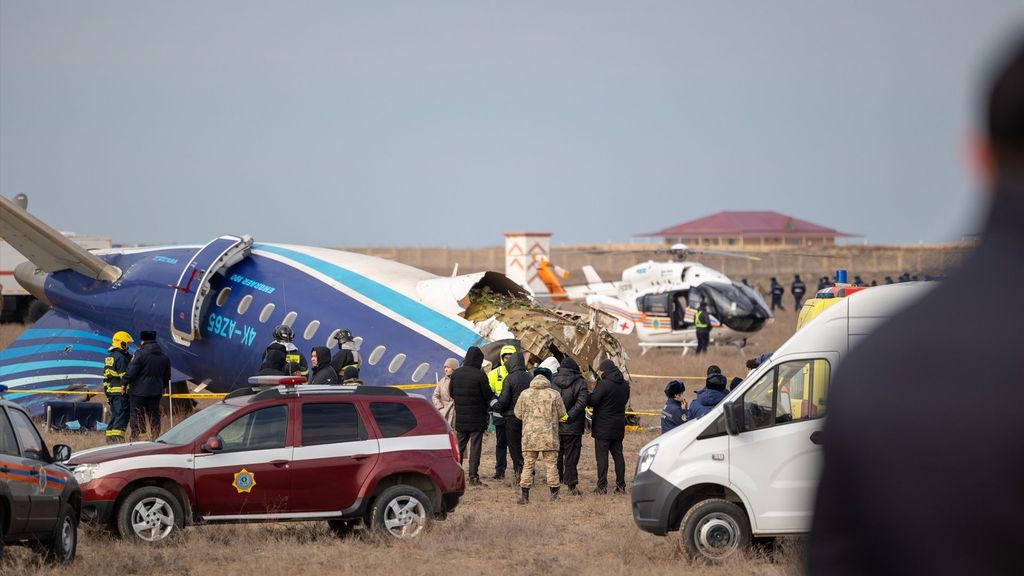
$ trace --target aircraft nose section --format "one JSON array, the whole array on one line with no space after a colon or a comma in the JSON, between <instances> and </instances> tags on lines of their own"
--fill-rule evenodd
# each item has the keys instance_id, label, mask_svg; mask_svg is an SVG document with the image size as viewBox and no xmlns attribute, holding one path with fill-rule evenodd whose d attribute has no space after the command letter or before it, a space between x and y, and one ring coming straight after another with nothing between
<instances>
[{"instance_id":1,"label":"aircraft nose section","mask_svg":"<svg viewBox=\"0 0 1024 576\"><path fill-rule=\"evenodd\" d=\"M24 262L15 266L14 275L17 282L27 291L37 299L48 305L52 305L46 296L44 286L49 273L37 269L35 265L31 262Z\"/></svg>"}]
</instances>

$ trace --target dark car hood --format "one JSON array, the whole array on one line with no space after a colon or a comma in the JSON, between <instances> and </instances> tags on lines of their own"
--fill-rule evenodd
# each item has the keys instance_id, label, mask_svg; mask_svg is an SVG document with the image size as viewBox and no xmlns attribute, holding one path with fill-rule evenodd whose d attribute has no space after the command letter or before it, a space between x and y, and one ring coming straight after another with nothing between
<instances>
[{"instance_id":1,"label":"dark car hood","mask_svg":"<svg viewBox=\"0 0 1024 576\"><path fill-rule=\"evenodd\" d=\"M170 454L191 453L192 449L191 444L183 445L174 445L152 442L135 442L131 443L101 447L86 450L73 454L67 464L69 466L88 463L93 464L128 458L157 454Z\"/></svg>"}]
</instances>

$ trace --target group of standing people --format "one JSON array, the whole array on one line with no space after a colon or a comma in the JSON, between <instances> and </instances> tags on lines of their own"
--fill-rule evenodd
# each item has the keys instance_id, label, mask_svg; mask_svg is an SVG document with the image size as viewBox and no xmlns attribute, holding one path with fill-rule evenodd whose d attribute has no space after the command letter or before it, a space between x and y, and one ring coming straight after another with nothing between
<instances>
[{"instance_id":1,"label":"group of standing people","mask_svg":"<svg viewBox=\"0 0 1024 576\"><path fill-rule=\"evenodd\" d=\"M790 291L794 299L794 309L798 311L801 308L802 302L807 290L806 285L801 279L799 274L796 274L791 284ZM784 310L782 303L782 298L785 293L785 288L778 282L776 277L772 277L770 287L771 302L770 306L772 311L777 309Z\"/></svg>"},{"instance_id":2,"label":"group of standing people","mask_svg":"<svg viewBox=\"0 0 1024 576\"><path fill-rule=\"evenodd\" d=\"M258 376L303 376L309 384L360 384L359 375L359 362L355 352L354 339L350 330L341 329L336 332L333 339L338 342L338 350L332 354L330 348L323 346L313 347L310 352L310 362L307 366L306 359L293 342L294 332L290 326L282 324L276 327L273 333L274 339L267 347L261 360Z\"/></svg>"},{"instance_id":3,"label":"group of standing people","mask_svg":"<svg viewBox=\"0 0 1024 576\"><path fill-rule=\"evenodd\" d=\"M114 334L104 362L104 389L110 408L110 418L107 423L106 438L108 443L119 443L124 441L127 427L129 440L134 441L148 431L151 438L156 439L161 433L160 399L170 384L171 363L156 341L156 332L145 330L139 333L140 346L134 355L129 351L129 344L134 342L130 334L121 330Z\"/></svg>"},{"instance_id":4,"label":"group of standing people","mask_svg":"<svg viewBox=\"0 0 1024 576\"><path fill-rule=\"evenodd\" d=\"M622 452L625 424L625 411L629 396L629 384L612 360L604 360L598 367L599 382L591 393L575 359L567 356L560 360L549 358L529 372L524 354L512 344L500 348L498 366L486 374L483 369L484 355L478 347L470 347L461 366L452 358L445 363L446 378L440 381L434 395L435 405L456 431L460 460L467 468L469 486L482 486L479 470L483 436L489 424L493 424L496 437L496 464L493 479L504 479L510 459L516 482L520 487L519 504L528 504L534 477L534 467L538 461L544 464L551 499L557 499L563 483L573 495L580 495L578 469L588 406L593 409L592 431L598 470L596 493L607 493L609 453L614 463L616 492L625 492L625 462Z\"/></svg>"}]
</instances>

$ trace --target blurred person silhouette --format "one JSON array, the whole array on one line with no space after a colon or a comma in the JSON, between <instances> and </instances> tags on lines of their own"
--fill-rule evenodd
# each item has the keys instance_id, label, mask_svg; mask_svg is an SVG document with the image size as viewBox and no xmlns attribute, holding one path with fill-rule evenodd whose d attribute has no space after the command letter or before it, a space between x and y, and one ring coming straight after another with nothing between
<instances>
[{"instance_id":1,"label":"blurred person silhouette","mask_svg":"<svg viewBox=\"0 0 1024 576\"><path fill-rule=\"evenodd\" d=\"M775 277L772 277L770 281L771 309L773 311L777 308L781 310L785 310L782 304L782 297L785 291L784 287L779 283Z\"/></svg>"},{"instance_id":2,"label":"blurred person silhouette","mask_svg":"<svg viewBox=\"0 0 1024 576\"><path fill-rule=\"evenodd\" d=\"M1017 429L1021 403L1013 401L1024 378L1024 365L1019 360L1018 326L1024 325L1024 307L1002 306L998 323L986 314L959 315L955 337L948 331L948 311L960 309L989 288L993 277L1010 286L1024 284L1024 225L1024 49L1024 30L1019 30L1013 52L1000 63L987 94L987 134L975 143L975 159L986 188L991 189L991 204L981 242L953 274L854 348L835 375L823 437L824 463L807 557L810 575L885 574L1024 574L1024 563L1017 548L1023 534L1020 515L1024 507L1024 454ZM969 409L957 411L955 427L942 415L949 413L949 398L964 397L964 383L971 383Z\"/></svg>"},{"instance_id":3,"label":"blurred person silhouette","mask_svg":"<svg viewBox=\"0 0 1024 576\"><path fill-rule=\"evenodd\" d=\"M791 292L794 298L794 309L798 311L800 310L804 296L806 292L806 284L801 279L799 275L795 275L792 283L791 284Z\"/></svg>"}]
</instances>

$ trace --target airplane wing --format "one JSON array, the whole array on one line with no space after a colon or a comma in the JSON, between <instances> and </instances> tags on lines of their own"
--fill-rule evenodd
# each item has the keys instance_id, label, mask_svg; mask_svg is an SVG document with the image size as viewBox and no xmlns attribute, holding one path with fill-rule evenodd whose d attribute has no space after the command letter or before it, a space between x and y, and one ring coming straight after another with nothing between
<instances>
[{"instance_id":1,"label":"airplane wing","mask_svg":"<svg viewBox=\"0 0 1024 576\"><path fill-rule=\"evenodd\" d=\"M110 343L111 333L103 329L73 318L58 310L51 310L0 352L0 385L8 386L8 392L3 394L4 398L23 406L34 416L44 415L46 400L82 400L83 395L23 394L25 390L56 391L80 390L102 394L103 361Z\"/></svg>"},{"instance_id":2,"label":"airplane wing","mask_svg":"<svg viewBox=\"0 0 1024 576\"><path fill-rule=\"evenodd\" d=\"M0 235L14 248L41 269L47 272L69 269L94 279L112 282L120 277L121 271L116 267L107 263L33 216L5 197L0 196Z\"/></svg>"}]
</instances>

